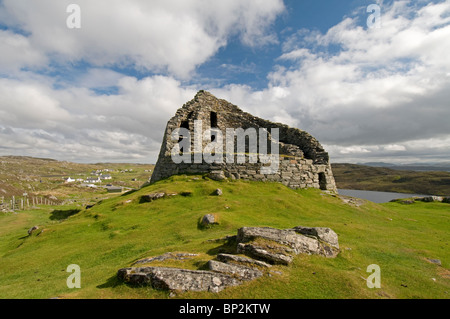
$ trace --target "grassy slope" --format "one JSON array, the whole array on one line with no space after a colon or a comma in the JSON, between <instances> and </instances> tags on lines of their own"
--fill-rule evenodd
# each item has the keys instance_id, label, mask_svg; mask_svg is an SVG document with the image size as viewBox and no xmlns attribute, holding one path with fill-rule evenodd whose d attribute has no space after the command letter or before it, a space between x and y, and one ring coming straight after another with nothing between
<instances>
[{"instance_id":1,"label":"grassy slope","mask_svg":"<svg viewBox=\"0 0 450 319\"><path fill-rule=\"evenodd\" d=\"M91 198L103 192L103 190L95 191L85 187L79 187L78 183L65 184L63 178L71 177L75 179L82 178L84 179L90 176L91 171L99 169L111 169L115 172L104 174L111 174L112 180L103 181L103 185L110 183L119 186L137 188L148 180L151 174L148 170L153 170L154 165L146 164L110 163L84 164L58 161L50 159L46 159L17 156L0 156L0 195L9 200L12 196L20 197L25 192L38 196L46 196L53 195L60 199L74 198ZM132 171L122 173L119 171L132 169ZM138 181L131 181L135 178Z\"/></svg>"},{"instance_id":2,"label":"grassy slope","mask_svg":"<svg viewBox=\"0 0 450 319\"><path fill-rule=\"evenodd\" d=\"M372 167L363 165L349 164L332 164L333 172L338 188L345 189L352 189L376 191L396 192L403 193L442 195L450 196L450 172L422 171L411 171L397 170L381 167Z\"/></svg>"},{"instance_id":3,"label":"grassy slope","mask_svg":"<svg viewBox=\"0 0 450 319\"><path fill-rule=\"evenodd\" d=\"M412 205L393 203L378 205L369 202L361 207L353 207L345 204L339 199L312 189L294 191L279 184L241 181L217 182L180 176L159 182L134 193L108 200L61 221L55 221L50 208L0 216L0 298L48 298L57 296L63 298L168 298L168 293L144 287L136 289L116 281L116 273L119 268L129 266L134 260L171 251L200 253L199 257L182 266L196 269L214 257L224 243L205 241L235 234L241 226L265 226L288 228L299 225L330 227L338 233L342 252L335 260L316 256L298 256L290 267L277 267L283 275L266 276L243 286L227 289L218 294L189 292L179 297L188 298L449 298L450 286L449 205L440 203L416 203ZM178 192L193 192L191 197L176 196L140 205L138 196L155 191ZM69 264L79 264L82 272L82 289L67 289L66 281L68 274L65 270ZM375 263L381 267L381 289L369 289L362 277L367 278L366 267ZM221 224L205 231L198 228L198 220L206 213L216 213ZM46 230L38 236L25 237L27 229L36 224ZM441 259L442 267L429 263L425 258ZM222 188L224 195L220 197L209 196L217 188Z\"/></svg>"}]
</instances>

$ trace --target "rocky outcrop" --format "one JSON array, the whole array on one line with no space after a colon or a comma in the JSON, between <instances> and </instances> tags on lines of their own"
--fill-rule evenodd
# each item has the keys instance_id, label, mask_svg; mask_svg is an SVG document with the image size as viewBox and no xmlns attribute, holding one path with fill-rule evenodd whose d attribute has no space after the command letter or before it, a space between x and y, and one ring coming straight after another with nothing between
<instances>
[{"instance_id":1,"label":"rocky outcrop","mask_svg":"<svg viewBox=\"0 0 450 319\"><path fill-rule=\"evenodd\" d=\"M233 276L211 271L191 270L174 268L160 267L140 267L138 268L123 268L118 271L118 278L126 282L141 285L149 285L156 289L158 289L185 292L186 291L203 291L218 292L222 290L226 287L239 285L241 282Z\"/></svg>"},{"instance_id":2,"label":"rocky outcrop","mask_svg":"<svg viewBox=\"0 0 450 319\"><path fill-rule=\"evenodd\" d=\"M302 253L307 254L316 254L328 257L336 257L339 252L339 246L337 236L335 232L328 228L323 228L319 227L313 228L299 226L292 229L283 230L266 227L244 227L238 230L237 240L238 244L238 252L255 256L262 258L274 264L288 264L292 261L294 256Z\"/></svg>"},{"instance_id":3,"label":"rocky outcrop","mask_svg":"<svg viewBox=\"0 0 450 319\"><path fill-rule=\"evenodd\" d=\"M246 257L229 254L218 254L215 259L208 261L207 266L209 270L192 270L164 267L132 267L120 269L118 273L118 278L130 284L149 285L156 289L162 289L174 291L205 291L218 292L227 287L240 285L244 282L254 280L264 275L273 264L289 265L297 254L315 254L327 257L336 257L339 252L339 246L337 234L332 229L321 227L308 227L298 226L290 229L278 229L267 227L244 227L239 229L236 237L237 247L237 253L247 255ZM170 259L181 260L191 258L198 255L189 253L167 253L159 256L138 260L135 264L146 264L156 261L160 262Z\"/></svg>"}]
</instances>

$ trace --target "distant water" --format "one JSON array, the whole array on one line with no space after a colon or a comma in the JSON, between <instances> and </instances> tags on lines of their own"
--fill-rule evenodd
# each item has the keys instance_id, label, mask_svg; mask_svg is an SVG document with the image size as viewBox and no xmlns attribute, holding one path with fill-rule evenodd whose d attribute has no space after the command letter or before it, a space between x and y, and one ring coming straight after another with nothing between
<instances>
[{"instance_id":1,"label":"distant water","mask_svg":"<svg viewBox=\"0 0 450 319\"><path fill-rule=\"evenodd\" d=\"M417 197L424 197L429 195L410 194L402 193L386 192L372 191L358 190L338 189L339 194L368 200L377 203L385 203L390 201L394 199L404 198Z\"/></svg>"}]
</instances>

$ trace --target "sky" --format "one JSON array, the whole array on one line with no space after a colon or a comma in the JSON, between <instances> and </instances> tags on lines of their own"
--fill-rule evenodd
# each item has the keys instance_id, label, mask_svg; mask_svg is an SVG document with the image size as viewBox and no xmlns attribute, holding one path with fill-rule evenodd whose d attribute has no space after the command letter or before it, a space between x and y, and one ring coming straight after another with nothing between
<instances>
[{"instance_id":1,"label":"sky","mask_svg":"<svg viewBox=\"0 0 450 319\"><path fill-rule=\"evenodd\" d=\"M166 123L184 103L190 100L202 89L239 106L242 110L271 121L281 122L308 132L319 140L330 155L331 162L449 163L450 152L450 1L314 0L182 0L0 0L0 154L44 157L84 163L111 162L156 163ZM81 11L73 10L70 4L76 4Z\"/></svg>"}]
</instances>

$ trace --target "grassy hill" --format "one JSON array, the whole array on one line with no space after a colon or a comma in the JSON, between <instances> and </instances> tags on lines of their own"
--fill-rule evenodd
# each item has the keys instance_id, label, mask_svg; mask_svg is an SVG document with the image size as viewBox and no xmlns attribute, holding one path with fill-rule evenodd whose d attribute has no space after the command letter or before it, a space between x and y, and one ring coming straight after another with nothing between
<instances>
[{"instance_id":1,"label":"grassy hill","mask_svg":"<svg viewBox=\"0 0 450 319\"><path fill-rule=\"evenodd\" d=\"M111 183L117 186L121 186L131 188L139 188L143 183L147 182L155 165L147 164L109 163L85 164L75 163L50 159L16 156L0 156L0 198L3 197L8 201L12 196L19 197L26 193L30 196L40 196L47 197L54 196L60 200L76 198L86 200L99 198L103 194L107 192L104 189L94 190L90 188L80 186L81 183L76 183L64 184L64 178L70 177L74 179L85 179L91 176L92 171L108 169L109 171L104 173L112 176L112 180L104 180L103 185Z\"/></svg>"},{"instance_id":2,"label":"grassy hill","mask_svg":"<svg viewBox=\"0 0 450 319\"><path fill-rule=\"evenodd\" d=\"M353 189L375 191L397 192L401 193L420 194L439 195L450 196L450 172L436 171L415 171L399 170L382 167L376 167L352 164L332 164L332 169L338 188L345 189Z\"/></svg>"},{"instance_id":3,"label":"grassy hill","mask_svg":"<svg viewBox=\"0 0 450 319\"><path fill-rule=\"evenodd\" d=\"M292 265L273 267L282 273L263 277L239 287L228 288L219 293L184 293L175 298L449 298L450 286L450 248L450 215L449 204L419 202L409 205L394 203L379 205L369 202L359 206L346 205L340 198L315 189L293 190L280 184L242 181L218 182L194 176L177 176L159 182L132 193L105 200L87 210L71 206L57 207L45 207L39 210L0 214L0 298L169 298L169 293L146 287L131 287L116 280L116 271L139 259L168 252L182 252L199 253L198 257L188 261L169 264L194 269L200 268L220 251L234 249L218 239L235 234L238 228L245 226L267 226L279 228L289 228L297 225L330 227L338 233L341 251L336 259L328 259L318 256L297 256ZM68 289L66 285L67 274L66 269L69 264L78 264L81 268L81 289ZM381 289L368 289L365 279L369 276L365 269L373 263L381 266ZM140 203L140 196L159 191L181 194L146 203ZM208 229L199 228L199 218L208 213L215 213L220 224ZM37 224L40 229L31 236L27 236L27 230ZM224 191L220 197L210 195L218 187ZM441 259L442 267L432 263L427 259Z\"/></svg>"}]
</instances>

